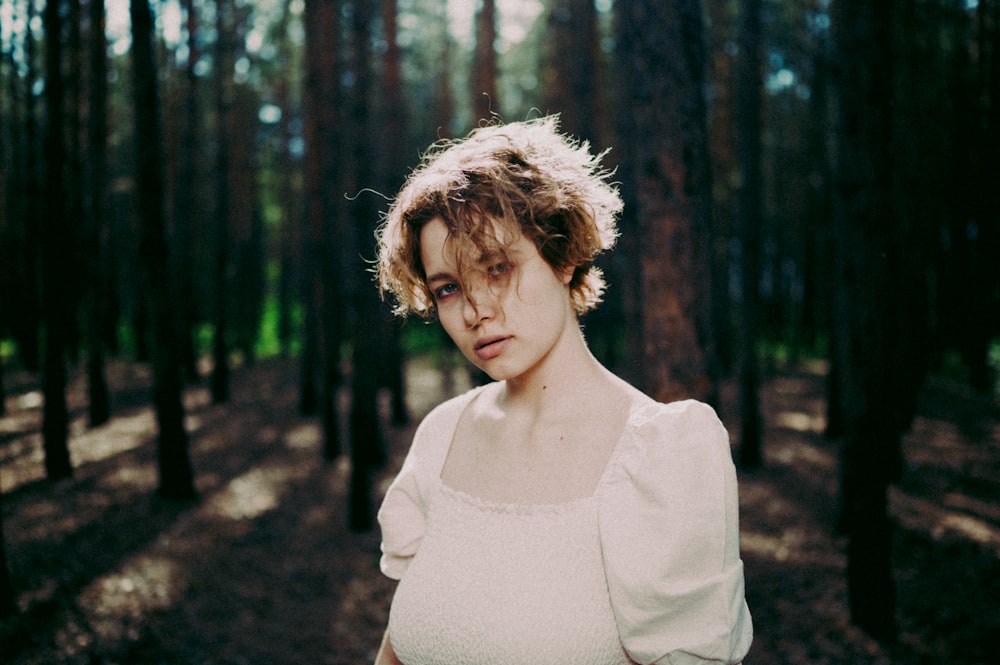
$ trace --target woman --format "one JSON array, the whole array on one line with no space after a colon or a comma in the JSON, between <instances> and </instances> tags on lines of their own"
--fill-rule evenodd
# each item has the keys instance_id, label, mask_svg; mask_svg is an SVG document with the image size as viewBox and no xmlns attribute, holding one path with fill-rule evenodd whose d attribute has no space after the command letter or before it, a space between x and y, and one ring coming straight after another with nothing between
<instances>
[{"instance_id":1,"label":"woman","mask_svg":"<svg viewBox=\"0 0 1000 665\"><path fill-rule=\"evenodd\" d=\"M464 355L495 381L437 406L420 425L401 471L388 490L378 515L383 534L381 571L398 582L377 663L416 665L518 665L740 662L750 645L752 628L744 597L738 542L737 490L727 433L710 407L695 401L659 404L606 370L588 350L577 319L599 302L604 283L592 260L613 244L621 199L588 146L562 137L553 117L476 129L464 141L434 145L395 200L380 231L379 281L383 291L395 295L398 312L436 318Z\"/></svg>"}]
</instances>

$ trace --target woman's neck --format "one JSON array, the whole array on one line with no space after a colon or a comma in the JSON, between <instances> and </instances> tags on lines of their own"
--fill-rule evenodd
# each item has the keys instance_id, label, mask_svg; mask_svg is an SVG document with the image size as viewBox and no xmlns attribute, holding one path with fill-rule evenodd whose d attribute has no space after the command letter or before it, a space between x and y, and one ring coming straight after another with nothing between
<instances>
[{"instance_id":1,"label":"woman's neck","mask_svg":"<svg viewBox=\"0 0 1000 665\"><path fill-rule=\"evenodd\" d=\"M574 411L607 386L611 375L590 352L580 330L567 331L567 336L542 363L523 375L507 380L499 405L506 411L518 411L527 415L533 415L535 419L546 419L565 411Z\"/></svg>"}]
</instances>

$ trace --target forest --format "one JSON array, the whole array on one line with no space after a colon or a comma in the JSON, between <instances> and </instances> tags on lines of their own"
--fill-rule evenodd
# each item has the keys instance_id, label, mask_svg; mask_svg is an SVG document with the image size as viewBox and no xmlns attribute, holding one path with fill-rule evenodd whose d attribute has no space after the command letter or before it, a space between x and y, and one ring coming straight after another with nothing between
<instances>
[{"instance_id":1,"label":"forest","mask_svg":"<svg viewBox=\"0 0 1000 665\"><path fill-rule=\"evenodd\" d=\"M992 663L1000 622L1000 29L999 0L4 0L0 4L0 661L7 663L353 663L370 661L384 627L392 588L378 573L375 511L422 415L443 399L479 381L433 322L394 318L371 277L376 230L392 198L427 146L487 123L559 115L562 130L602 151L626 202L617 248L599 261L610 285L603 304L582 321L590 346L607 366L660 401L696 398L715 406L729 429L741 487L741 541L756 639L747 663Z\"/></svg>"}]
</instances>

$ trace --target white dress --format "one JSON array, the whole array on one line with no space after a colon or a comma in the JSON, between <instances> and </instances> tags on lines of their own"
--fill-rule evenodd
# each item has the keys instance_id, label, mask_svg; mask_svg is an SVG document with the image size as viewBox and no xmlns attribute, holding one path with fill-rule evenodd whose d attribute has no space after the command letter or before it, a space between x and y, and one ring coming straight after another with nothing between
<instances>
[{"instance_id":1,"label":"white dress","mask_svg":"<svg viewBox=\"0 0 1000 665\"><path fill-rule=\"evenodd\" d=\"M404 665L622 665L630 661L676 665L741 662L752 641L751 618L744 599L742 563L739 556L737 486L727 433L711 408L694 400L664 405L650 400L632 408L626 426L592 497L551 505L506 504L482 500L446 486L439 478L460 416L480 388L443 403L422 421L401 471L388 490L378 515L382 533L382 572L400 581L391 605L388 630L394 650Z\"/></svg>"}]
</instances>

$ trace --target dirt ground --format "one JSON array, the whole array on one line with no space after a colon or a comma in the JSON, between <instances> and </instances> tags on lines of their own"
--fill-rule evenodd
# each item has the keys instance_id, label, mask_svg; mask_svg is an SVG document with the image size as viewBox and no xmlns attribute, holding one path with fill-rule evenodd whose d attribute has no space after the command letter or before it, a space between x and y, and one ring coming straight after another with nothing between
<instances>
[{"instance_id":1,"label":"dirt ground","mask_svg":"<svg viewBox=\"0 0 1000 665\"><path fill-rule=\"evenodd\" d=\"M145 402L149 377L130 365L111 366L116 409L113 421L97 429L86 429L85 392L78 376L71 391L73 478L53 485L45 481L40 439L41 397L30 376L8 375L7 417L0 418L0 483L8 562L19 596L19 614L0 623L0 662L15 665L84 664L341 665L370 663L385 623L393 585L377 572L378 532L350 533L345 517L348 462L323 463L319 422L297 413L296 362L275 360L235 371L231 402L213 406L206 385L192 386L185 395L199 502L191 504L157 499L154 418ZM838 475L835 443L825 439L822 368L775 372L765 383L762 398L766 427L764 468L740 474L742 551L756 634L748 665L889 664L987 665L1000 662L994 644L1000 634L1000 408L997 400L974 395L957 382L934 377L925 392L920 416L906 442L907 472L902 484L892 490L892 511L896 522L894 564L898 596L899 642L879 645L850 625L846 609L844 542L834 534ZM465 387L416 361L408 372L409 404L414 422L441 398ZM386 426L392 460L376 480L375 503L401 461L413 429ZM735 395L728 385L721 415L735 434Z\"/></svg>"}]
</instances>

